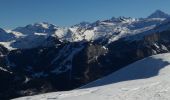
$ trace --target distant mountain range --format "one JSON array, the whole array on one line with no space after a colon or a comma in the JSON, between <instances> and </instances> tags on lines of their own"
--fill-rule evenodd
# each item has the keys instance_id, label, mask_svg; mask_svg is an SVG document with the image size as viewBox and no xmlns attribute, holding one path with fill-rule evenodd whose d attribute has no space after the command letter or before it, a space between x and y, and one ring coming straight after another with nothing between
<instances>
[{"instance_id":1,"label":"distant mountain range","mask_svg":"<svg viewBox=\"0 0 170 100\"><path fill-rule=\"evenodd\" d=\"M38 94L47 92L67 90L73 89L84 85L90 82L114 72L122 68L127 65L144 58L152 55L169 52L170 48L170 20L169 15L159 10L158 10L146 18L138 18L124 17L112 18L107 20L97 21L92 23L84 22L74 25L70 27L59 27L55 25L45 22L32 24L21 27L11 30L0 29L0 89L0 99L4 100L5 99L13 98L21 96Z\"/></svg>"}]
</instances>

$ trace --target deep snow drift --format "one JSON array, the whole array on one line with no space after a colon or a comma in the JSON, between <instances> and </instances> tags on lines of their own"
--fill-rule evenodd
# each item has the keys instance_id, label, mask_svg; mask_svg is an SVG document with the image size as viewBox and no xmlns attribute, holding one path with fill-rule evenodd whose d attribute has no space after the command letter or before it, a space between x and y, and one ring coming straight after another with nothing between
<instances>
[{"instance_id":1,"label":"deep snow drift","mask_svg":"<svg viewBox=\"0 0 170 100\"><path fill-rule=\"evenodd\" d=\"M164 54L163 54L152 56L136 62L104 78L98 80L87 85L75 90L62 92L56 92L38 95L34 96L30 96L16 99L14 100L168 100L170 97L170 79L169 81L170 73L170 53L166 53Z\"/></svg>"}]
</instances>

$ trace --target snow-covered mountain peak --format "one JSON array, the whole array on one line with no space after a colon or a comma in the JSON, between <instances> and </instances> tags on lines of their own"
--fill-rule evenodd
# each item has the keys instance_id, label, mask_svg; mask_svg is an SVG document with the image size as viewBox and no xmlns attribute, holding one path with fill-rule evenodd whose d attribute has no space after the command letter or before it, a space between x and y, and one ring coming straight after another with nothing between
<instances>
[{"instance_id":1,"label":"snow-covered mountain peak","mask_svg":"<svg viewBox=\"0 0 170 100\"><path fill-rule=\"evenodd\" d=\"M47 30L53 29L57 28L57 26L52 24L50 24L46 22L39 22L41 23L36 23L27 25L24 27L18 27L15 29L14 30L14 31L18 31L18 32L26 30L33 31ZM24 33L24 32L23 31L23 33Z\"/></svg>"},{"instance_id":2,"label":"snow-covered mountain peak","mask_svg":"<svg viewBox=\"0 0 170 100\"><path fill-rule=\"evenodd\" d=\"M37 47L41 45L43 45L43 43L48 42L48 38L52 37L53 34L55 34L55 32L58 28L58 27L52 24L50 24L46 22L42 22L40 23L36 23L27 25L23 27L19 27L13 30L11 30L7 32L4 32L2 29L3 35L1 32L0 36L1 36L0 40L0 44L2 44L6 47L11 50L13 49L22 48L22 49L25 48L32 48ZM4 41L7 41L5 44Z\"/></svg>"},{"instance_id":3,"label":"snow-covered mountain peak","mask_svg":"<svg viewBox=\"0 0 170 100\"><path fill-rule=\"evenodd\" d=\"M75 27L80 27L84 28L89 27L87 26L91 23L90 22L82 21L84 22L80 22L80 23L73 26L73 27L77 26Z\"/></svg>"},{"instance_id":4,"label":"snow-covered mountain peak","mask_svg":"<svg viewBox=\"0 0 170 100\"><path fill-rule=\"evenodd\" d=\"M32 25L36 27L41 27L46 29L58 27L56 25L50 24L47 22L39 22L41 23L36 23Z\"/></svg>"},{"instance_id":5,"label":"snow-covered mountain peak","mask_svg":"<svg viewBox=\"0 0 170 100\"><path fill-rule=\"evenodd\" d=\"M130 23L138 20L136 18L128 17L121 16L117 18L113 17L110 19L110 21L115 22L121 23L119 22L126 23Z\"/></svg>"},{"instance_id":6,"label":"snow-covered mountain peak","mask_svg":"<svg viewBox=\"0 0 170 100\"><path fill-rule=\"evenodd\" d=\"M55 25L44 22L40 22L42 23L36 23L27 25L24 27L19 27L13 30L13 31L20 32L24 34L28 34L41 33L49 33L53 31L58 27L56 26Z\"/></svg>"},{"instance_id":7,"label":"snow-covered mountain peak","mask_svg":"<svg viewBox=\"0 0 170 100\"><path fill-rule=\"evenodd\" d=\"M170 15L160 10L157 10L149 16L147 17L150 18L169 18L170 16Z\"/></svg>"}]
</instances>

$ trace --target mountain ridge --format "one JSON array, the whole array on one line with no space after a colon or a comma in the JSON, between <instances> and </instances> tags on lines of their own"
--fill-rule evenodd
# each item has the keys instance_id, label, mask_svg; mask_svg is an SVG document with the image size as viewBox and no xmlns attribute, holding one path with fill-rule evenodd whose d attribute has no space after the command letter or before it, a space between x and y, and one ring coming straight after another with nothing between
<instances>
[{"instance_id":1,"label":"mountain ridge","mask_svg":"<svg viewBox=\"0 0 170 100\"><path fill-rule=\"evenodd\" d=\"M31 24L21 27L16 28L10 31L8 35L8 38L12 38L10 40L6 40L7 42L6 47L12 49L10 48L17 49L25 49L34 48L40 46L42 46L44 41L47 41L46 38L51 37L58 39L60 41L75 42L84 41L82 40L91 41L98 41L99 39L106 38L110 41L107 42L110 43L122 38L127 37L133 36L133 35L141 33L146 33L146 34L150 33L154 33L154 28L165 23L165 20L170 21L169 19L164 17L156 18L146 18L140 19L128 17L119 17L117 18L112 18L108 20L97 21L92 23L84 22L81 23L70 27L59 27L53 24L50 24L46 22ZM152 14L158 15L163 13L163 12L159 10L158 10ZM159 31L163 31L168 29L168 26L166 29L156 30ZM5 46L3 41L0 41L0 45L1 44ZM33 45L26 46L27 44L31 44ZM32 44L32 42L35 42L35 44ZM24 44L21 43L23 42Z\"/></svg>"}]
</instances>

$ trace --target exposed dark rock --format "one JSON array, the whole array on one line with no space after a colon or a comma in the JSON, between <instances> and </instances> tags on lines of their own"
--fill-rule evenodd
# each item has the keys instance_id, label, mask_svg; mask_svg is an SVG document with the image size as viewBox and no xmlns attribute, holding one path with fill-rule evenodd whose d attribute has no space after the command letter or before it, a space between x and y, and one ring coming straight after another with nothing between
<instances>
[{"instance_id":1,"label":"exposed dark rock","mask_svg":"<svg viewBox=\"0 0 170 100\"><path fill-rule=\"evenodd\" d=\"M161 53L169 52L170 48L170 31L164 31L164 32L147 35L141 40L133 41L128 41L124 39L121 39L117 41L113 42L109 44L105 44L105 42L98 40L94 42L86 42L84 41L72 43L60 43L60 45L53 45L46 47L39 47L31 49L28 49L8 51L7 49L2 46L0 46L0 90L0 99L2 100L28 95L33 95L47 92L56 91L68 90L76 88L97 79L109 74L129 64L145 57Z\"/></svg>"}]
</instances>

